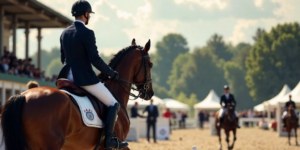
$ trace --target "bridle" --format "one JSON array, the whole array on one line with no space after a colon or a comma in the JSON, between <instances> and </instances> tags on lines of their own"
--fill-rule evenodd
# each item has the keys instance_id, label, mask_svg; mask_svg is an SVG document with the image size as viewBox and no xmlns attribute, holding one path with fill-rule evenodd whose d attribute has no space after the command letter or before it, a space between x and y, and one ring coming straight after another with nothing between
<instances>
[{"instance_id":1,"label":"bridle","mask_svg":"<svg viewBox=\"0 0 300 150\"><path fill-rule=\"evenodd\" d=\"M153 82L152 81L152 79L148 79L148 70L146 58L150 57L150 56L145 54L142 47L141 49L140 47L140 51L142 55L142 61L138 72L134 77L133 79L135 79L140 73L144 64L145 68L145 82L141 83L133 82L120 78L117 80L120 85L130 96L134 97L134 101L135 100L141 96L143 93L144 95L143 99L144 98L146 98L148 89L149 89L149 83ZM121 83L123 82L136 85L138 87L142 86L142 88L137 88L131 87L132 90L140 92L138 93L140 94L136 95L127 90L123 84Z\"/></svg>"}]
</instances>

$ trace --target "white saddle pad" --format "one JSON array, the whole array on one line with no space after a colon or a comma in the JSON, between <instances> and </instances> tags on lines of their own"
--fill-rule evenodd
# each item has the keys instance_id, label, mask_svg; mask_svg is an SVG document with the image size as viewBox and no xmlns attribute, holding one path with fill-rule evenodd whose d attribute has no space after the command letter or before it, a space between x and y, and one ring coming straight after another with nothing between
<instances>
[{"instance_id":1,"label":"white saddle pad","mask_svg":"<svg viewBox=\"0 0 300 150\"><path fill-rule=\"evenodd\" d=\"M63 90L60 91L62 91L73 97L76 101L79 106L80 114L81 112L82 119L85 125L89 127L103 128L104 126L104 124L102 120L100 119L91 102L88 98L87 96L78 96L71 93L67 91Z\"/></svg>"}]
</instances>

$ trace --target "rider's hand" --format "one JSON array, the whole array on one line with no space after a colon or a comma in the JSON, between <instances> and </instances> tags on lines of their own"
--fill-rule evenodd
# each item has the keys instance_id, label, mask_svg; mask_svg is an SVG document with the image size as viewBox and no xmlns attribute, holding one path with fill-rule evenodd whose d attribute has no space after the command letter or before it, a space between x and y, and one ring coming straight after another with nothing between
<instances>
[{"instance_id":1,"label":"rider's hand","mask_svg":"<svg viewBox=\"0 0 300 150\"><path fill-rule=\"evenodd\" d=\"M119 73L115 71L114 76L110 79L117 80L119 79Z\"/></svg>"}]
</instances>

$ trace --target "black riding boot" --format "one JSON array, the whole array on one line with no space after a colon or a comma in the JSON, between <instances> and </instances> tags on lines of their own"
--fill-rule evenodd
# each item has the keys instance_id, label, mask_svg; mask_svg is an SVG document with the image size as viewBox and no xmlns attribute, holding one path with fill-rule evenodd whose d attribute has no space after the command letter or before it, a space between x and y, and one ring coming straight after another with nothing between
<instances>
[{"instance_id":1,"label":"black riding boot","mask_svg":"<svg viewBox=\"0 0 300 150\"><path fill-rule=\"evenodd\" d=\"M239 119L240 118L236 117L237 123L237 128L240 128L239 123Z\"/></svg>"},{"instance_id":2,"label":"black riding boot","mask_svg":"<svg viewBox=\"0 0 300 150\"><path fill-rule=\"evenodd\" d=\"M218 122L217 126L220 127L221 127L222 124L221 124L223 120L223 117L219 117L221 118L218 118Z\"/></svg>"},{"instance_id":3,"label":"black riding boot","mask_svg":"<svg viewBox=\"0 0 300 150\"><path fill-rule=\"evenodd\" d=\"M113 106L108 107L108 112L105 124L105 149L107 150L120 149L125 148L129 145L128 144L127 142L119 142L117 137L114 134L114 128L118 111L119 111L120 106L119 103L117 103Z\"/></svg>"}]
</instances>

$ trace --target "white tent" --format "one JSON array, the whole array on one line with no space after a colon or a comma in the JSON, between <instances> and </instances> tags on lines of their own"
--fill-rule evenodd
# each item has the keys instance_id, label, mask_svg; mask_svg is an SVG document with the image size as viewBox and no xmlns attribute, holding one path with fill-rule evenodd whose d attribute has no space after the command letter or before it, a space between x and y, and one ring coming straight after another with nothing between
<instances>
[{"instance_id":1,"label":"white tent","mask_svg":"<svg viewBox=\"0 0 300 150\"><path fill-rule=\"evenodd\" d=\"M282 100L282 98L286 95L291 92L291 90L288 85L285 84L281 91L280 91L278 95L277 95L271 99L265 102L264 104L265 106L268 105L273 108L277 107L277 103Z\"/></svg>"},{"instance_id":2,"label":"white tent","mask_svg":"<svg viewBox=\"0 0 300 150\"><path fill-rule=\"evenodd\" d=\"M135 100L129 100L127 104L127 108L131 108L134 104L136 101L138 104L138 108L144 108L149 105L150 105L150 100L144 100L140 98L139 98ZM161 108L165 108L165 102L161 99L158 97L154 96L152 97L153 101L153 105L155 105Z\"/></svg>"},{"instance_id":3,"label":"white tent","mask_svg":"<svg viewBox=\"0 0 300 150\"><path fill-rule=\"evenodd\" d=\"M289 95L293 96L292 97L292 100L296 103L300 103L300 81L295 88L290 92L284 96L280 98L281 99L277 102L287 102L289 99Z\"/></svg>"},{"instance_id":4,"label":"white tent","mask_svg":"<svg viewBox=\"0 0 300 150\"><path fill-rule=\"evenodd\" d=\"M220 98L219 97L215 92L214 90L211 90L207 96L204 100L194 105L194 109L201 110L217 110L221 108L220 102Z\"/></svg>"},{"instance_id":5,"label":"white tent","mask_svg":"<svg viewBox=\"0 0 300 150\"><path fill-rule=\"evenodd\" d=\"M172 111L188 111L188 112L190 111L190 107L188 105L173 99L171 99L167 98L162 100L165 102L166 108L168 108Z\"/></svg>"},{"instance_id":6,"label":"white tent","mask_svg":"<svg viewBox=\"0 0 300 150\"><path fill-rule=\"evenodd\" d=\"M136 99L137 100L133 100L132 101L133 97L130 97L128 102L127 105L127 110L129 113L130 115L131 107L135 106L134 105L136 101L138 103L138 107L139 113L143 113L142 112L145 108L146 106L150 105L150 100L144 100L140 98ZM165 102L163 100L156 96L154 96L152 97L153 101L153 105L156 105L158 107L159 111L159 116L162 116L162 114L165 108ZM136 95L139 93L136 91L130 91L134 94Z\"/></svg>"},{"instance_id":7,"label":"white tent","mask_svg":"<svg viewBox=\"0 0 300 150\"><path fill-rule=\"evenodd\" d=\"M262 104L257 105L254 107L254 111L259 111L257 112L261 111L264 111L265 110L265 106L264 103L260 103Z\"/></svg>"}]
</instances>

